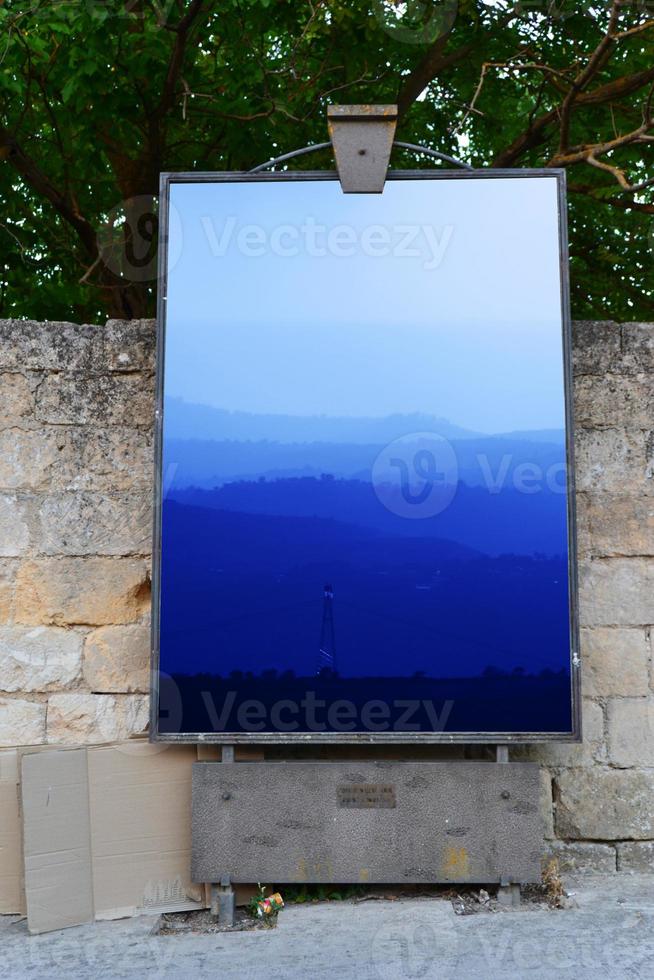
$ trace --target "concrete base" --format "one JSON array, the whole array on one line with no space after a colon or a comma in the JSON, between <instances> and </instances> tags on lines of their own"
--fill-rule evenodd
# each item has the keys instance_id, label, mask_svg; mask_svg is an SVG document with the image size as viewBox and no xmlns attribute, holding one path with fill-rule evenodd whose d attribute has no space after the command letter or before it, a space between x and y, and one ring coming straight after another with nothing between
<instances>
[{"instance_id":1,"label":"concrete base","mask_svg":"<svg viewBox=\"0 0 654 980\"><path fill-rule=\"evenodd\" d=\"M538 805L539 773L537 764L460 761L434 762L244 762L240 763L200 762L193 765L193 832L192 877L195 882L231 881L369 883L472 883L509 885L540 881L543 844ZM517 891L509 889L511 903Z\"/></svg>"}]
</instances>

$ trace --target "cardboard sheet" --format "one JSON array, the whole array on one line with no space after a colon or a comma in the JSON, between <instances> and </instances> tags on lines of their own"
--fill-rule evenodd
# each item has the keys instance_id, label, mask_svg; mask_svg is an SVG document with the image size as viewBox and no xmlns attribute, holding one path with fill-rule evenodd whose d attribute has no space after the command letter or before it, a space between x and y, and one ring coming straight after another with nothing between
<instances>
[{"instance_id":1,"label":"cardboard sheet","mask_svg":"<svg viewBox=\"0 0 654 980\"><path fill-rule=\"evenodd\" d=\"M88 763L91 818L91 845L96 918L116 918L148 911L179 911L204 907L204 889L190 882L191 818L191 764L197 756L193 746L161 746L130 742L128 745L88 748Z\"/></svg>"},{"instance_id":2,"label":"cardboard sheet","mask_svg":"<svg viewBox=\"0 0 654 980\"><path fill-rule=\"evenodd\" d=\"M124 743L83 747L36 746L0 753L0 816L7 815L0 824L0 899L4 912L20 912L26 905L22 898L19 790L22 798L26 903L30 933L44 932L99 919L112 919L147 913L201 909L210 905L209 888L190 880L192 763L200 758L221 758L218 746L171 746L135 740ZM238 885L237 902L244 905L255 891L254 886ZM237 749L237 758L263 758L262 750Z\"/></svg>"},{"instance_id":3,"label":"cardboard sheet","mask_svg":"<svg viewBox=\"0 0 654 980\"><path fill-rule=\"evenodd\" d=\"M22 882L22 840L19 801L19 776L18 757L15 749L0 750L0 914L24 914L24 902Z\"/></svg>"},{"instance_id":4,"label":"cardboard sheet","mask_svg":"<svg viewBox=\"0 0 654 980\"><path fill-rule=\"evenodd\" d=\"M64 928L94 920L91 857L87 757L85 749L72 750L54 750L25 755L22 760L22 794L25 889L29 931L33 934Z\"/></svg>"}]
</instances>

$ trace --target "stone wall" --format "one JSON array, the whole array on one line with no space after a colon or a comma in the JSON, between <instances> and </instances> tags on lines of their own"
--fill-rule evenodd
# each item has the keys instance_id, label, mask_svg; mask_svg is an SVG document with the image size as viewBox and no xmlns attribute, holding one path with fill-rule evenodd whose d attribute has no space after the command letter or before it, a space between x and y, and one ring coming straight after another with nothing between
<instances>
[{"instance_id":1,"label":"stone wall","mask_svg":"<svg viewBox=\"0 0 654 980\"><path fill-rule=\"evenodd\" d=\"M0 745L108 741L144 732L147 725L149 630L154 326L151 321L109 321L105 327L0 320ZM654 618L654 324L576 323L575 328L575 398L582 639L584 744L523 747L512 754L542 763L547 832L565 867L654 870L654 683L650 631Z\"/></svg>"},{"instance_id":2,"label":"stone wall","mask_svg":"<svg viewBox=\"0 0 654 980\"><path fill-rule=\"evenodd\" d=\"M154 331L152 322L109 322L105 327L0 320L0 745L107 741L125 737L146 729L148 712L152 454Z\"/></svg>"},{"instance_id":3,"label":"stone wall","mask_svg":"<svg viewBox=\"0 0 654 980\"><path fill-rule=\"evenodd\" d=\"M588 867L597 870L654 870L654 675L650 634L654 620L654 324L575 323L574 344L575 437L581 633L583 745L531 746L513 754L540 761L552 776L554 849L559 853L563 868Z\"/></svg>"}]
</instances>

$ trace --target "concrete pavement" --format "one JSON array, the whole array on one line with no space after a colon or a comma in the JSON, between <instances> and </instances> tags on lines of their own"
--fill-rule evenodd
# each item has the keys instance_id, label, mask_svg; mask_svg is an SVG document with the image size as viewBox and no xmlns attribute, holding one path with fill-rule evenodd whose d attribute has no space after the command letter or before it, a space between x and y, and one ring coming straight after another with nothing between
<instances>
[{"instance_id":1,"label":"concrete pavement","mask_svg":"<svg viewBox=\"0 0 654 980\"><path fill-rule=\"evenodd\" d=\"M565 879L575 906L558 911L526 903L518 910L456 915L449 900L438 898L298 905L283 910L277 930L211 934L155 935L157 918L150 917L99 923L30 938L23 919L0 917L0 975L10 980L35 977L51 980L85 980L89 978L161 978L165 980L283 980L321 980L325 978L359 978L363 980L473 980L567 978L654 979L654 875L612 874Z\"/></svg>"}]
</instances>

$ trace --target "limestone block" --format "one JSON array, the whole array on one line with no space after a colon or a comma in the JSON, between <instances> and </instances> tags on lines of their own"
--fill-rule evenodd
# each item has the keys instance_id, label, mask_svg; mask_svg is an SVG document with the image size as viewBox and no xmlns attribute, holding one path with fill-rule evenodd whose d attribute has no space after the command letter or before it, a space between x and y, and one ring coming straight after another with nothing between
<instances>
[{"instance_id":1,"label":"limestone block","mask_svg":"<svg viewBox=\"0 0 654 980\"><path fill-rule=\"evenodd\" d=\"M24 555L29 550L30 538L27 510L27 502L18 498L16 495L0 494L0 557L12 557Z\"/></svg>"},{"instance_id":2,"label":"limestone block","mask_svg":"<svg viewBox=\"0 0 654 980\"><path fill-rule=\"evenodd\" d=\"M589 494L577 492L575 496L575 506L577 549L577 554L579 558L587 558L591 557L592 552L589 517L589 507L588 500Z\"/></svg>"},{"instance_id":3,"label":"limestone block","mask_svg":"<svg viewBox=\"0 0 654 980\"><path fill-rule=\"evenodd\" d=\"M89 376L82 374L69 375L48 375L38 390L36 400L36 418L43 422L57 424L72 424L134 426L152 426L154 419L154 396L152 380L139 374Z\"/></svg>"},{"instance_id":4,"label":"limestone block","mask_svg":"<svg viewBox=\"0 0 654 980\"><path fill-rule=\"evenodd\" d=\"M18 571L15 607L16 622L24 624L47 624L60 625L79 624L96 625L121 624L137 620L148 609L150 590L146 567L143 561L135 559L90 558L45 558L26 562Z\"/></svg>"},{"instance_id":5,"label":"limestone block","mask_svg":"<svg viewBox=\"0 0 654 980\"><path fill-rule=\"evenodd\" d=\"M617 843L617 871L648 873L654 872L654 841L641 842L625 841Z\"/></svg>"},{"instance_id":6,"label":"limestone block","mask_svg":"<svg viewBox=\"0 0 654 980\"><path fill-rule=\"evenodd\" d=\"M648 694L649 684L648 670L649 646L646 630L642 628L598 627L581 629L582 683L584 694L590 697L640 697Z\"/></svg>"},{"instance_id":7,"label":"limestone block","mask_svg":"<svg viewBox=\"0 0 654 980\"><path fill-rule=\"evenodd\" d=\"M149 699L142 695L125 695L121 696L77 693L51 694L48 703L47 728L47 742L58 744L88 744L121 741L142 733L147 729L148 721Z\"/></svg>"},{"instance_id":8,"label":"limestone block","mask_svg":"<svg viewBox=\"0 0 654 980\"><path fill-rule=\"evenodd\" d=\"M35 370L76 371L91 371L101 365L102 349L102 327L85 324L81 325L65 322L18 320L0 320L0 369L12 371Z\"/></svg>"},{"instance_id":9,"label":"limestone block","mask_svg":"<svg viewBox=\"0 0 654 980\"><path fill-rule=\"evenodd\" d=\"M154 463L152 429L143 430L134 428L99 428L82 426L68 430L64 461L61 470L53 476L52 489L114 491L143 489L149 491L152 485Z\"/></svg>"},{"instance_id":10,"label":"limestone block","mask_svg":"<svg viewBox=\"0 0 654 980\"><path fill-rule=\"evenodd\" d=\"M0 487L4 489L35 489L47 487L52 479L56 479L61 467L63 454L66 444L66 432L56 428L26 430L14 427L0 431Z\"/></svg>"},{"instance_id":11,"label":"limestone block","mask_svg":"<svg viewBox=\"0 0 654 980\"><path fill-rule=\"evenodd\" d=\"M148 692L150 683L150 630L148 626L138 624L122 626L106 626L95 630L87 636L84 648L83 674L86 685L94 692L107 693L119 693Z\"/></svg>"},{"instance_id":12,"label":"limestone block","mask_svg":"<svg viewBox=\"0 0 654 980\"><path fill-rule=\"evenodd\" d=\"M33 413L34 401L30 383L24 375L17 373L1 373L0 378L0 427L14 424L27 418Z\"/></svg>"},{"instance_id":13,"label":"limestone block","mask_svg":"<svg viewBox=\"0 0 654 980\"><path fill-rule=\"evenodd\" d=\"M151 319L123 320L109 319L103 331L104 343L104 363L109 371L153 371L155 366L156 321Z\"/></svg>"},{"instance_id":14,"label":"limestone block","mask_svg":"<svg viewBox=\"0 0 654 980\"><path fill-rule=\"evenodd\" d=\"M48 555L124 555L143 554L151 551L152 523L152 503L150 495L143 492L131 493L98 494L84 491L53 494L44 498L38 505L38 526L34 548L38 553Z\"/></svg>"},{"instance_id":15,"label":"limestone block","mask_svg":"<svg viewBox=\"0 0 654 980\"><path fill-rule=\"evenodd\" d=\"M632 698L632 699L611 700L608 705L608 728L610 761L613 765L626 767L649 766L654 767L654 700Z\"/></svg>"},{"instance_id":16,"label":"limestone block","mask_svg":"<svg viewBox=\"0 0 654 980\"><path fill-rule=\"evenodd\" d=\"M549 847L549 856L554 857L558 860L560 872L564 874L587 873L610 873L616 871L616 847L611 844L552 841Z\"/></svg>"},{"instance_id":17,"label":"limestone block","mask_svg":"<svg viewBox=\"0 0 654 980\"><path fill-rule=\"evenodd\" d=\"M616 493L591 493L581 496L585 497L585 526L589 541L588 545L589 553L598 557L617 556L654 556L654 496L641 496Z\"/></svg>"},{"instance_id":18,"label":"limestone block","mask_svg":"<svg viewBox=\"0 0 654 980\"><path fill-rule=\"evenodd\" d=\"M46 703L18 699L0 698L0 747L19 746L39 744L45 741L46 721Z\"/></svg>"},{"instance_id":19,"label":"limestone block","mask_svg":"<svg viewBox=\"0 0 654 980\"><path fill-rule=\"evenodd\" d=\"M81 673L83 637L74 631L53 627L31 627L5 626L0 629L0 689L7 692L28 692L45 691L65 687L77 680Z\"/></svg>"},{"instance_id":20,"label":"limestone block","mask_svg":"<svg viewBox=\"0 0 654 980\"><path fill-rule=\"evenodd\" d=\"M572 325L573 346L573 370L575 377L591 374L602 375L615 369L615 365L620 362L621 352L621 339L619 326L613 321L574 321Z\"/></svg>"},{"instance_id":21,"label":"limestone block","mask_svg":"<svg viewBox=\"0 0 654 980\"><path fill-rule=\"evenodd\" d=\"M574 389L575 423L580 426L590 428L619 427L650 429L654 422L654 383L651 377L643 374L625 376L621 375L591 376L576 378Z\"/></svg>"},{"instance_id":22,"label":"limestone block","mask_svg":"<svg viewBox=\"0 0 654 980\"><path fill-rule=\"evenodd\" d=\"M582 626L636 626L654 623L654 559L633 557L600 559L580 562L580 621Z\"/></svg>"},{"instance_id":23,"label":"limestone block","mask_svg":"<svg viewBox=\"0 0 654 980\"><path fill-rule=\"evenodd\" d=\"M153 478L153 448L151 431L132 428L112 428L45 426L39 429L24 430L16 427L0 431L0 489L21 489L38 491L77 490L118 491L136 489L150 490Z\"/></svg>"},{"instance_id":24,"label":"limestone block","mask_svg":"<svg viewBox=\"0 0 654 980\"><path fill-rule=\"evenodd\" d=\"M16 576L19 564L18 560L12 559L0 559L0 624L4 624L10 621L13 616Z\"/></svg>"},{"instance_id":25,"label":"limestone block","mask_svg":"<svg viewBox=\"0 0 654 980\"><path fill-rule=\"evenodd\" d=\"M634 322L621 324L622 351L620 361L621 370L626 372L645 373L651 375L654 370L654 324Z\"/></svg>"},{"instance_id":26,"label":"limestone block","mask_svg":"<svg viewBox=\"0 0 654 980\"><path fill-rule=\"evenodd\" d=\"M579 492L595 490L624 493L654 494L654 445L649 432L637 430L607 429L590 429L578 428L575 434L576 488Z\"/></svg>"},{"instance_id":27,"label":"limestone block","mask_svg":"<svg viewBox=\"0 0 654 980\"><path fill-rule=\"evenodd\" d=\"M561 837L569 839L622 840L626 838L641 839L654 838L654 770L614 769L596 766L591 768L564 769L556 777L556 802L555 823L557 834Z\"/></svg>"}]
</instances>

